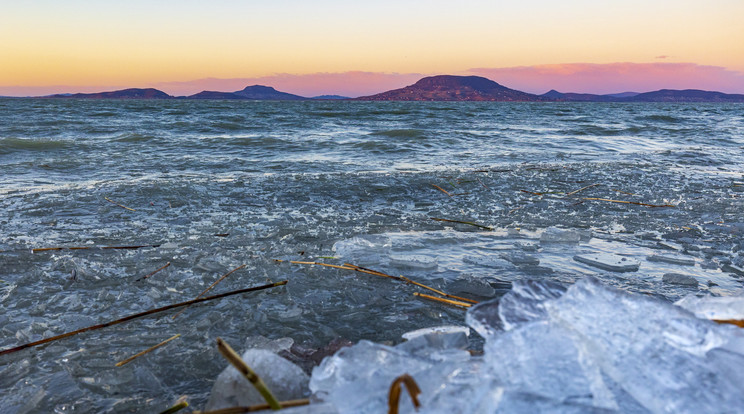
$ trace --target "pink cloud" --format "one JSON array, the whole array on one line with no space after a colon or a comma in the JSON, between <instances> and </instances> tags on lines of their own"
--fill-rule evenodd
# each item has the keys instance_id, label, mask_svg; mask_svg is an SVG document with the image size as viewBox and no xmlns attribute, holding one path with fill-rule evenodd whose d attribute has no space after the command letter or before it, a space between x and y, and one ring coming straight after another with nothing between
<instances>
[{"instance_id":1,"label":"pink cloud","mask_svg":"<svg viewBox=\"0 0 744 414\"><path fill-rule=\"evenodd\" d=\"M167 82L157 83L152 86L174 95L190 95L204 90L235 91L251 85L260 85L271 86L281 91L309 97L329 94L353 97L375 94L391 89L400 88L414 83L425 75L414 73L405 74L355 71L336 73L317 73L300 75L292 74L278 74L261 77L224 79L208 78L185 82Z\"/></svg>"},{"instance_id":2,"label":"pink cloud","mask_svg":"<svg viewBox=\"0 0 744 414\"><path fill-rule=\"evenodd\" d=\"M486 77L511 88L533 93L544 93L553 88L561 92L593 93L602 94L628 91L645 92L661 89L698 89L719 91L729 93L744 93L744 73L734 71L721 67L700 65L692 63L615 63L607 64L572 63L568 64L543 65L497 68L477 68L468 70L469 73Z\"/></svg>"}]
</instances>

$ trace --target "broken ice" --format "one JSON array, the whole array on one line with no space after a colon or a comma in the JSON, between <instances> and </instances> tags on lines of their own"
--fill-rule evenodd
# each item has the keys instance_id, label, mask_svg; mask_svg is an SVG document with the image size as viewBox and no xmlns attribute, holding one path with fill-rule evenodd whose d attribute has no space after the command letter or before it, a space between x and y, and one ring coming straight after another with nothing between
<instances>
[{"instance_id":1,"label":"broken ice","mask_svg":"<svg viewBox=\"0 0 744 414\"><path fill-rule=\"evenodd\" d=\"M636 260L610 253L594 253L590 254L575 255L573 260L605 270L617 272L627 272L636 271L639 269L640 263Z\"/></svg>"},{"instance_id":2,"label":"broken ice","mask_svg":"<svg viewBox=\"0 0 744 414\"><path fill-rule=\"evenodd\" d=\"M468 311L467 323L485 337L484 356L472 356L463 350L465 329L460 327L446 327L422 330L405 335L411 340L394 347L363 341L328 358L314 370L310 384L315 399L331 405L341 413L364 413L385 412L388 388L396 377L405 373L414 377L421 389L422 413L554 412L559 413L667 413L742 412L744 400L740 387L744 380L744 330L697 318L686 310L663 301L606 287L588 277L567 288L555 282L516 281L512 290L502 298L478 304ZM724 309L729 317L741 317L744 312L744 295L714 303L717 298L685 299L681 305L697 310ZM401 412L414 412L406 393L400 402Z\"/></svg>"}]
</instances>

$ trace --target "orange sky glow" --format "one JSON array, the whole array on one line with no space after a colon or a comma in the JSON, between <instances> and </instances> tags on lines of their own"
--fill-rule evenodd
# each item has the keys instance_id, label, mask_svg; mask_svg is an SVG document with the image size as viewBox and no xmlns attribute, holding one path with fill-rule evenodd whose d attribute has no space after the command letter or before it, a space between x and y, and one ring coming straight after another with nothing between
<instances>
[{"instance_id":1,"label":"orange sky glow","mask_svg":"<svg viewBox=\"0 0 744 414\"><path fill-rule=\"evenodd\" d=\"M363 3L328 0L305 2L296 0L254 1L218 0L210 2L162 0L153 2L100 0L96 2L39 0L5 5L0 20L0 95L21 96L67 92L108 90L126 87L156 87L174 95L194 93L204 89L235 91L253 82L271 85L285 91L304 95L335 94L357 96L408 85L422 76L436 74L479 74L513 88L541 94L552 88L563 91L602 93L677 88L711 89L744 94L744 1L732 0L591 1L587 0L498 2L482 0L444 1L384 0Z\"/></svg>"}]
</instances>

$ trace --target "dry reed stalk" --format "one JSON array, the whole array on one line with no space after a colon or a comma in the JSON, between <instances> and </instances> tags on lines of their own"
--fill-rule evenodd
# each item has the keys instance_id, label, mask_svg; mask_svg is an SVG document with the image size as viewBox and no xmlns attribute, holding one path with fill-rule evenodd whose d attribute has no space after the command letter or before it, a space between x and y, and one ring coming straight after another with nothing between
<instances>
[{"instance_id":1,"label":"dry reed stalk","mask_svg":"<svg viewBox=\"0 0 744 414\"><path fill-rule=\"evenodd\" d=\"M104 197L106 201L107 201L120 207L130 211L136 211L136 210L123 205L116 202L112 200L107 197Z\"/></svg>"},{"instance_id":2,"label":"dry reed stalk","mask_svg":"<svg viewBox=\"0 0 744 414\"><path fill-rule=\"evenodd\" d=\"M202 298L174 304L155 309L150 310L127 316L119 319L101 324L91 326L62 334L41 340L6 349L0 351L0 356L17 352L22 350L62 339L85 332L100 329L119 324L135 319L154 314L181 307L222 298L234 295L262 290L285 285L289 282L285 280L282 281L260 286L242 289Z\"/></svg>"},{"instance_id":3,"label":"dry reed stalk","mask_svg":"<svg viewBox=\"0 0 744 414\"><path fill-rule=\"evenodd\" d=\"M463 302L442 298L437 297L417 292L413 295L416 296L435 301L452 305L468 308L472 306L471 304Z\"/></svg>"},{"instance_id":4,"label":"dry reed stalk","mask_svg":"<svg viewBox=\"0 0 744 414\"><path fill-rule=\"evenodd\" d=\"M217 346L220 353L252 384L265 400L271 409L276 411L282 408L276 398L268 388L264 382L242 359L225 341L218 337L217 340Z\"/></svg>"},{"instance_id":5,"label":"dry reed stalk","mask_svg":"<svg viewBox=\"0 0 744 414\"><path fill-rule=\"evenodd\" d=\"M518 191L525 193L533 195L541 196L545 194L546 193L534 192L521 189Z\"/></svg>"},{"instance_id":6,"label":"dry reed stalk","mask_svg":"<svg viewBox=\"0 0 744 414\"><path fill-rule=\"evenodd\" d=\"M631 204L638 205L652 208L671 207L676 207L673 205L668 204L660 205L648 204L644 203L621 200L606 199L602 198L587 197L581 199L586 200L603 201L616 203Z\"/></svg>"},{"instance_id":7,"label":"dry reed stalk","mask_svg":"<svg viewBox=\"0 0 744 414\"><path fill-rule=\"evenodd\" d=\"M288 261L292 264L293 264L316 265L321 266L340 269L347 270L354 270L350 268L345 266L336 265L324 263L311 261Z\"/></svg>"},{"instance_id":8,"label":"dry reed stalk","mask_svg":"<svg viewBox=\"0 0 744 414\"><path fill-rule=\"evenodd\" d=\"M358 272L374 275L388 278L398 280L404 280L400 277L394 276L377 271L365 268L348 263L345 263L344 266L347 266Z\"/></svg>"},{"instance_id":9,"label":"dry reed stalk","mask_svg":"<svg viewBox=\"0 0 744 414\"><path fill-rule=\"evenodd\" d=\"M718 320L714 319L713 321L720 324L731 324L737 326L741 328L744 328L744 320L736 320L732 319L722 320Z\"/></svg>"},{"instance_id":10,"label":"dry reed stalk","mask_svg":"<svg viewBox=\"0 0 744 414\"><path fill-rule=\"evenodd\" d=\"M260 405L233 407L209 411L194 411L193 414L238 414L262 411L270 409L269 404L258 404ZM309 399L299 399L297 400L279 401L281 408L286 408L302 406L311 404L310 403Z\"/></svg>"},{"instance_id":11,"label":"dry reed stalk","mask_svg":"<svg viewBox=\"0 0 744 414\"><path fill-rule=\"evenodd\" d=\"M184 408L188 407L190 405L185 401L180 401L176 403L176 404L169 408L161 412L160 414L172 414L177 412Z\"/></svg>"},{"instance_id":12,"label":"dry reed stalk","mask_svg":"<svg viewBox=\"0 0 744 414\"><path fill-rule=\"evenodd\" d=\"M244 264L228 272L222 276L214 282L207 288L198 295L195 299L199 299L201 297L223 280L228 276L233 273L247 266ZM187 306L172 316L172 319L174 319L186 310L188 306Z\"/></svg>"},{"instance_id":13,"label":"dry reed stalk","mask_svg":"<svg viewBox=\"0 0 744 414\"><path fill-rule=\"evenodd\" d=\"M439 218L430 217L431 220L442 222L446 222L453 223L469 225L473 226L487 230L492 231L493 229L492 227L486 226L472 222L470 222L454 220Z\"/></svg>"},{"instance_id":14,"label":"dry reed stalk","mask_svg":"<svg viewBox=\"0 0 744 414\"><path fill-rule=\"evenodd\" d=\"M417 412L421 405L418 399L418 395L422 393L418 385L413 378L408 374L403 374L394 380L390 388L388 401L389 409L388 414L398 414L399 410L399 403L402 385L406 385L405 386Z\"/></svg>"},{"instance_id":15,"label":"dry reed stalk","mask_svg":"<svg viewBox=\"0 0 744 414\"><path fill-rule=\"evenodd\" d=\"M135 359L147 354L163 346L169 342L181 336L180 333L169 338L164 341L132 356L115 364L116 367L120 367L134 360Z\"/></svg>"},{"instance_id":16,"label":"dry reed stalk","mask_svg":"<svg viewBox=\"0 0 744 414\"><path fill-rule=\"evenodd\" d=\"M147 279L155 274L168 267L171 265L171 262L167 262L165 265L148 274L147 275L136 280L134 281L136 282Z\"/></svg>"},{"instance_id":17,"label":"dry reed stalk","mask_svg":"<svg viewBox=\"0 0 744 414\"><path fill-rule=\"evenodd\" d=\"M577 190L565 194L566 196L570 196L580 192L589 188L601 185L600 183L595 183L581 188Z\"/></svg>"},{"instance_id":18,"label":"dry reed stalk","mask_svg":"<svg viewBox=\"0 0 744 414\"><path fill-rule=\"evenodd\" d=\"M452 194L447 191L439 186L434 184L431 184L432 186L441 191L450 197L452 197Z\"/></svg>"},{"instance_id":19,"label":"dry reed stalk","mask_svg":"<svg viewBox=\"0 0 744 414\"><path fill-rule=\"evenodd\" d=\"M32 249L32 253L35 253L48 251L71 250L84 250L96 248L93 246L85 246L83 247L56 247L38 248ZM150 247L156 248L160 246L160 244L155 245L143 245L121 246L109 246L99 247L102 249L127 249L131 250Z\"/></svg>"},{"instance_id":20,"label":"dry reed stalk","mask_svg":"<svg viewBox=\"0 0 744 414\"><path fill-rule=\"evenodd\" d=\"M463 298L458 296L452 295L420 283L414 281L404 276L400 276L400 278L408 283L427 289L438 294L442 296L451 298L460 301L469 302L474 304L478 304L479 302L471 299Z\"/></svg>"}]
</instances>

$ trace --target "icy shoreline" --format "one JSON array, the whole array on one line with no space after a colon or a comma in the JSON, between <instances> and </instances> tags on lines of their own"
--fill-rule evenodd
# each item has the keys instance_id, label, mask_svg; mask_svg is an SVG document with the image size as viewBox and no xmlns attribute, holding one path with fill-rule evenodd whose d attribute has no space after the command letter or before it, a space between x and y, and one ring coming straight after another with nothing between
<instances>
[{"instance_id":1,"label":"icy shoreline","mask_svg":"<svg viewBox=\"0 0 744 414\"><path fill-rule=\"evenodd\" d=\"M407 373L419 382L422 413L490 413L545 412L568 413L665 413L744 412L744 398L739 387L744 381L744 330L733 325L716 323L695 315L731 319L744 319L744 296L699 298L691 295L675 304L606 287L590 276L567 288L555 282L537 281L520 281L502 298L484 302L470 309L466 318L468 325L486 340L483 356L473 356L465 349L468 344L466 329L451 327L410 335L410 340L394 347L362 341L327 358L313 370L309 383L314 405L286 410L290 413L386 413L388 388L396 377ZM217 380L209 408L223 408L218 395L242 381L231 376L228 382ZM254 349L245 353L254 361L261 364L268 357L256 358L267 351ZM410 399L405 396L401 402L401 413L413 412ZM285 373L293 366L277 373L281 378L291 378ZM307 379L296 374L297 379L304 383ZM278 375L271 368L267 376Z\"/></svg>"}]
</instances>

